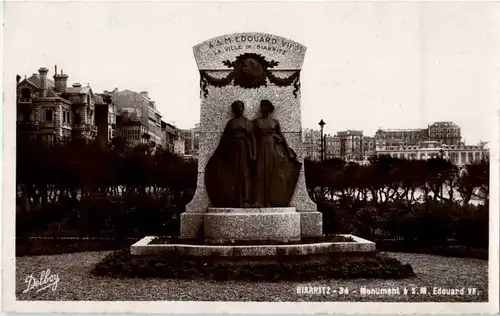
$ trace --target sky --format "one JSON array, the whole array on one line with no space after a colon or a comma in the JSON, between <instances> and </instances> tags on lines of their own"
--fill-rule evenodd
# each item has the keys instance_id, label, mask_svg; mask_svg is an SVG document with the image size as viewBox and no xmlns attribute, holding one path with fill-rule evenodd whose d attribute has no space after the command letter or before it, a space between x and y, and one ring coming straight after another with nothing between
<instances>
[{"instance_id":1,"label":"sky","mask_svg":"<svg viewBox=\"0 0 500 316\"><path fill-rule=\"evenodd\" d=\"M378 128L423 128L436 121L452 121L462 127L462 135L467 144L497 140L499 116L499 93L500 39L497 31L500 27L500 3L448 2L433 3L401 2L260 2L254 3L238 2L8 2L4 4L4 81L5 103L14 102L15 75L29 76L42 66L49 68L49 76L53 77L55 64L69 76L68 85L77 82L90 84L95 93L115 89L146 90L167 122L173 122L180 128L191 128L198 122L200 113L199 76L192 50L194 45L216 36L239 32L265 32L289 38L306 46L307 50L301 75L302 95L302 127L319 129L318 122L322 119L326 122L325 133L332 133L348 129L363 130L365 135L373 135Z\"/></svg>"}]
</instances>

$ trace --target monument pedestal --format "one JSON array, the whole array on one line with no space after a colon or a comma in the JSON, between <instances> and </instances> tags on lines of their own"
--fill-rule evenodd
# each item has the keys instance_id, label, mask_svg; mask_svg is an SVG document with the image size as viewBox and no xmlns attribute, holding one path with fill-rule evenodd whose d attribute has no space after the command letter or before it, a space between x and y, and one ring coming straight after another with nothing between
<instances>
[{"instance_id":1,"label":"monument pedestal","mask_svg":"<svg viewBox=\"0 0 500 316\"><path fill-rule=\"evenodd\" d=\"M319 237L323 236L322 214L318 211L310 210L312 211L298 211L299 216L300 214L301 237Z\"/></svg>"},{"instance_id":2,"label":"monument pedestal","mask_svg":"<svg viewBox=\"0 0 500 316\"><path fill-rule=\"evenodd\" d=\"M301 111L300 73L306 51L306 47L296 42L276 35L259 33L238 33L225 35L210 39L195 46L193 50L200 74L200 118L197 190L192 200L186 207L186 212L181 215L181 238L201 238L217 240L262 239L298 240L302 237L322 237L322 215L308 195L305 180L303 161L304 154L302 134ZM231 209L231 212L222 212L211 205L234 205L211 201L208 195L205 178L208 164L213 156L228 157L228 154L216 154L227 125L236 115L231 107L236 100L244 104L242 117L252 122L262 118L262 103L265 99L275 110L267 113L279 124L279 136L285 140L285 146L295 152L297 162L302 163L297 180L284 181L283 187L296 185L290 203L276 203L284 207L270 211L262 211L255 209ZM227 192L226 184L231 188L232 181L226 181L220 174L208 178L214 180L208 187L217 192ZM285 165L282 176L294 169L290 165ZM221 180L221 189L216 185Z\"/></svg>"},{"instance_id":3,"label":"monument pedestal","mask_svg":"<svg viewBox=\"0 0 500 316\"><path fill-rule=\"evenodd\" d=\"M322 229L322 213L315 211L296 211L294 207L289 207L285 208L267 208L263 209L235 208L230 209L214 208L208 208L208 212L186 212L181 214L181 223L180 234L181 238L198 238L203 235L205 239L220 239L224 241L237 240L300 240L301 237L319 237L323 236ZM222 210L231 210L230 212Z\"/></svg>"},{"instance_id":4,"label":"monument pedestal","mask_svg":"<svg viewBox=\"0 0 500 316\"><path fill-rule=\"evenodd\" d=\"M301 236L300 214L296 212L295 207L283 207L281 208L209 208L203 217L204 237L208 243L221 243L245 240L264 240L285 242L288 241L299 241Z\"/></svg>"},{"instance_id":5,"label":"monument pedestal","mask_svg":"<svg viewBox=\"0 0 500 316\"><path fill-rule=\"evenodd\" d=\"M203 220L204 212L183 212L180 217L180 237L184 239L194 238L198 238L203 235Z\"/></svg>"}]
</instances>

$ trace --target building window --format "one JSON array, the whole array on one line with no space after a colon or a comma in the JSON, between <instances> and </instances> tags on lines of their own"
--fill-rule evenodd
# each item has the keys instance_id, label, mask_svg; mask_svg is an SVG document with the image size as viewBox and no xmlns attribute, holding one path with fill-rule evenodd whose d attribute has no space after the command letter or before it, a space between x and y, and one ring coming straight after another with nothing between
<instances>
[{"instance_id":1,"label":"building window","mask_svg":"<svg viewBox=\"0 0 500 316\"><path fill-rule=\"evenodd\" d=\"M49 122L52 122L53 120L53 110L51 109L46 109L45 112L45 120Z\"/></svg>"},{"instance_id":2,"label":"building window","mask_svg":"<svg viewBox=\"0 0 500 316\"><path fill-rule=\"evenodd\" d=\"M31 90L27 88L26 88L21 91L21 102L31 102Z\"/></svg>"},{"instance_id":3,"label":"building window","mask_svg":"<svg viewBox=\"0 0 500 316\"><path fill-rule=\"evenodd\" d=\"M48 143L53 143L54 139L53 135L46 135L42 136L43 141L47 142Z\"/></svg>"}]
</instances>

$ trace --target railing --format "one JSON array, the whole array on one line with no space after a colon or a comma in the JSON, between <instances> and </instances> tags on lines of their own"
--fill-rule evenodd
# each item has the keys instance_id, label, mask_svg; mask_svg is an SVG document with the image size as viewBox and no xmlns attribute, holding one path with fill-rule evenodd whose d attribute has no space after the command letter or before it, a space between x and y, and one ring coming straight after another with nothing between
<instances>
[{"instance_id":1,"label":"railing","mask_svg":"<svg viewBox=\"0 0 500 316\"><path fill-rule=\"evenodd\" d=\"M97 132L98 129L97 126L90 124L74 124L73 127L74 130L79 130L92 131Z\"/></svg>"}]
</instances>

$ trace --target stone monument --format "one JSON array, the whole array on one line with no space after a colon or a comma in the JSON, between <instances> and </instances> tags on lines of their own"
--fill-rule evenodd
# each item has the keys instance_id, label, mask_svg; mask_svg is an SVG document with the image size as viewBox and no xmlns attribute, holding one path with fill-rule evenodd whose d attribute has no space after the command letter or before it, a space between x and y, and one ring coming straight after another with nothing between
<instances>
[{"instance_id":1,"label":"stone monument","mask_svg":"<svg viewBox=\"0 0 500 316\"><path fill-rule=\"evenodd\" d=\"M304 46L291 40L271 34L257 33L238 33L216 37L196 45L193 50L200 75L200 92L201 104L197 187L195 195L181 216L181 238L201 238L214 243L241 240L270 240L289 241L298 240L302 237L322 237L322 215L308 195L305 184L302 141L300 74L306 50Z\"/></svg>"}]
</instances>

